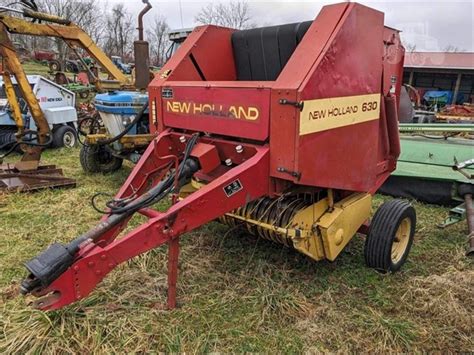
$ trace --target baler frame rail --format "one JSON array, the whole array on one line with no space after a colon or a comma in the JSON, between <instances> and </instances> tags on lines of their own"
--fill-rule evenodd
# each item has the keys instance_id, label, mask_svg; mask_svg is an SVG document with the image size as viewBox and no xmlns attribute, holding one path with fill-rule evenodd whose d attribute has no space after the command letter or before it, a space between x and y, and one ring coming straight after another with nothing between
<instances>
[{"instance_id":1,"label":"baler frame rail","mask_svg":"<svg viewBox=\"0 0 474 355\"><path fill-rule=\"evenodd\" d=\"M93 240L83 235L76 240L79 247L73 262L65 271L49 284L40 284L32 274L24 282L23 293L30 293L40 298L33 303L34 307L46 310L58 309L87 296L104 277L118 265L138 255L165 244L169 244L168 279L168 308L176 307L176 285L178 269L179 239L181 235L217 218L224 214L268 193L268 165L269 147L243 145L244 149L250 153L248 159L233 167L224 171L221 175L201 188L173 204L166 212L159 212L149 208L140 209L138 213L147 217L148 221L119 239L116 239L126 226L132 215L128 215L119 223L103 229L113 215L105 215L97 228L102 228L103 232ZM150 173L168 165L172 158L164 159L165 155L178 154L182 151L183 145L180 141L191 136L165 131L148 148L143 158L133 171L125 184L117 195L116 199L122 199L131 194L143 195ZM227 198L223 189L237 180L243 186L242 190ZM235 147L243 143L218 142L212 139L201 138L200 142L207 144L221 144ZM31 265L41 259L41 255L26 264ZM157 182L154 178L152 185L156 186ZM26 285L36 285L31 289ZM224 145L219 149L227 149ZM135 186L141 190L137 192ZM94 229L90 233L95 234Z\"/></svg>"}]
</instances>

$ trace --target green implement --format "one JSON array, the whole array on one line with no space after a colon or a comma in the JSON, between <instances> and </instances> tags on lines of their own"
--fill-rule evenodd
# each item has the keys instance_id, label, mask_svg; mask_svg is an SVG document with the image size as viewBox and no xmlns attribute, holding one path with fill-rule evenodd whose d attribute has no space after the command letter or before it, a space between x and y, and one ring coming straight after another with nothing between
<instances>
[{"instance_id":1,"label":"green implement","mask_svg":"<svg viewBox=\"0 0 474 355\"><path fill-rule=\"evenodd\" d=\"M457 167L459 163L471 161L474 157L474 141L470 136L474 135L474 124L400 124L399 132L410 132L410 134L401 135L400 139L401 145L401 154L398 161L396 170L382 187L380 192L394 196L412 198L429 203L445 205L452 205L463 200L463 196L459 192L459 187L463 185L473 186L473 181L470 177L474 174L474 166L467 164L460 171ZM462 136L453 137L458 134Z\"/></svg>"}]
</instances>

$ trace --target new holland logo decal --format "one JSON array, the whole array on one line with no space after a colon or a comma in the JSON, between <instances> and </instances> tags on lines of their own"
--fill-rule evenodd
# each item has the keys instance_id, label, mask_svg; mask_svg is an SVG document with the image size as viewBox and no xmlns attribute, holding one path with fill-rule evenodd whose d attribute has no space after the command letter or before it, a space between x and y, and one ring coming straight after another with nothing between
<instances>
[{"instance_id":1,"label":"new holland logo decal","mask_svg":"<svg viewBox=\"0 0 474 355\"><path fill-rule=\"evenodd\" d=\"M181 101L166 101L166 111L169 113L199 116L210 116L233 119L238 119L250 121L257 121L260 116L260 110L256 107L251 106L231 105L224 104L204 103Z\"/></svg>"},{"instance_id":2,"label":"new holland logo decal","mask_svg":"<svg viewBox=\"0 0 474 355\"><path fill-rule=\"evenodd\" d=\"M380 113L380 94L370 94L368 95L363 95L312 100L304 101L304 105L300 117L300 125L299 134L304 135L369 121L379 119Z\"/></svg>"}]
</instances>

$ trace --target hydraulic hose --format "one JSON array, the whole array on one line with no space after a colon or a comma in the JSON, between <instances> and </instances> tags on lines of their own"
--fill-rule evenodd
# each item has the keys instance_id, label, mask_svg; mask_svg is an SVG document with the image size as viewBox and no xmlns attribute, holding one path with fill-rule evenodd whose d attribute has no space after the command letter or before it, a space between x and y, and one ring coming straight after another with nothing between
<instances>
[{"instance_id":1,"label":"hydraulic hose","mask_svg":"<svg viewBox=\"0 0 474 355\"><path fill-rule=\"evenodd\" d=\"M35 138L29 138L28 140L24 141L15 142L7 151L7 152L2 155L0 155L0 161L3 161L3 159L10 155L19 145L24 145L40 147L49 147L53 140L51 133L48 138L48 141L44 143L40 143L32 142ZM11 142L1 145L0 148L1 151L12 144ZM38 135L38 131L30 131L26 133L29 134Z\"/></svg>"},{"instance_id":2,"label":"hydraulic hose","mask_svg":"<svg viewBox=\"0 0 474 355\"><path fill-rule=\"evenodd\" d=\"M176 174L178 174L178 180L181 186L187 182L199 168L199 164L195 159L190 158L190 154L199 136L196 134L191 138L186 147L183 160L179 167L175 172L139 197L119 200L114 201L119 202L128 201L124 204L113 208L110 212L110 216L95 227L66 245L58 244L53 244L45 251L27 263L26 266L30 273L29 277L22 282L20 289L21 294L27 294L43 287L47 287L73 264L77 253L83 244L97 241L102 236L107 232L141 209L152 205L158 202L173 191Z\"/></svg>"}]
</instances>

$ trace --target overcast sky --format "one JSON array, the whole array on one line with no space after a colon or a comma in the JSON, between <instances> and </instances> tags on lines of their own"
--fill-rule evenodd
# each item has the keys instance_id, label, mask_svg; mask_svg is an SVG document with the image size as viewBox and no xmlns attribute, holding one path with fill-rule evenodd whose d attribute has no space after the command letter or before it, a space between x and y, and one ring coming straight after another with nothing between
<instances>
[{"instance_id":1,"label":"overcast sky","mask_svg":"<svg viewBox=\"0 0 474 355\"><path fill-rule=\"evenodd\" d=\"M415 1L396 0L388 1L363 1L359 2L384 12L386 17L385 21L386 25L397 28L403 31L402 36L406 43L415 44L417 50L428 51L442 51L449 45L465 51L474 52L473 22L474 18L474 9L472 0L455 1L441 0L427 1L428 0ZM339 1L293 1L275 0L271 1L249 0L253 22L260 25L280 24L314 19L322 6ZM195 26L194 18L201 8L209 2L218 2L218 0L181 0L182 16L181 23L180 4L179 0L150 0L154 7L152 14L161 14L165 16L172 29ZM122 2L134 13L138 13L143 6L142 0L109 0L110 5ZM219 0L226 3L227 0Z\"/></svg>"}]
</instances>

